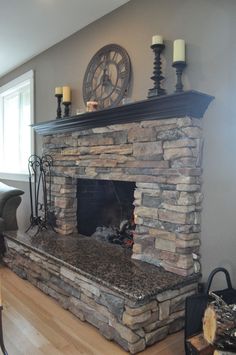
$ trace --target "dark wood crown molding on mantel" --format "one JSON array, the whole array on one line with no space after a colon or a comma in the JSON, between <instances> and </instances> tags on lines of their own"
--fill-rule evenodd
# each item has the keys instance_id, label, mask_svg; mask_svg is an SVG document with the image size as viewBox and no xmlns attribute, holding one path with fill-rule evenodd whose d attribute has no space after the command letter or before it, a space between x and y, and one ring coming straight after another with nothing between
<instances>
[{"instance_id":1,"label":"dark wood crown molding on mantel","mask_svg":"<svg viewBox=\"0 0 236 355\"><path fill-rule=\"evenodd\" d=\"M169 95L165 95L150 99L108 109L106 109L94 112L87 112L83 114L35 124L32 125L33 129L39 134L44 135L82 130L116 124L120 124L150 120L171 118L188 116L196 118L202 118L208 106L214 97L200 92L192 90L180 93L176 93Z\"/></svg>"}]
</instances>

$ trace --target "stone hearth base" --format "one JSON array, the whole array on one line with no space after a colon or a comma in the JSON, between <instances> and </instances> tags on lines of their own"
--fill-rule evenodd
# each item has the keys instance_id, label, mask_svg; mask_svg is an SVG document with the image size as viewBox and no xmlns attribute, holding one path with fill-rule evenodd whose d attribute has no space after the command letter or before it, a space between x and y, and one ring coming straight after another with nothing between
<instances>
[{"instance_id":1,"label":"stone hearth base","mask_svg":"<svg viewBox=\"0 0 236 355\"><path fill-rule=\"evenodd\" d=\"M173 274L161 268L139 261L132 260L128 251L116 246L99 242L86 237L75 236L69 237L42 234L33 237L23 234L11 232L5 237L8 247L8 251L4 258L6 265L21 277L26 279L45 293L57 300L63 307L71 312L81 320L91 323L108 339L116 342L126 350L133 354L143 350L148 346L164 338L169 334L180 330L184 324L184 303L187 296L196 293L198 276L184 277Z\"/></svg>"}]
</instances>

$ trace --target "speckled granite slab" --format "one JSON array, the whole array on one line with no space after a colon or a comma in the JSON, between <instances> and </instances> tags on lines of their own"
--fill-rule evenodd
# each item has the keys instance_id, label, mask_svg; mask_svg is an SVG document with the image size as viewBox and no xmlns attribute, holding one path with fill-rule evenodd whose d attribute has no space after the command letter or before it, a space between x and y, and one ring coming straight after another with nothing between
<instances>
[{"instance_id":1,"label":"speckled granite slab","mask_svg":"<svg viewBox=\"0 0 236 355\"><path fill-rule=\"evenodd\" d=\"M131 254L130 250L124 249L122 247L107 243L101 242L91 238L78 235L65 236L59 235L51 231L46 231L35 235L26 234L21 232L7 232L6 237L15 241L41 254L46 255L50 258L85 276L90 279L114 290L134 301L142 301L147 300L157 294L166 290L170 290L184 286L198 281L199 275L194 275L186 277L180 276L166 271L162 268L140 261L131 259Z\"/></svg>"}]
</instances>

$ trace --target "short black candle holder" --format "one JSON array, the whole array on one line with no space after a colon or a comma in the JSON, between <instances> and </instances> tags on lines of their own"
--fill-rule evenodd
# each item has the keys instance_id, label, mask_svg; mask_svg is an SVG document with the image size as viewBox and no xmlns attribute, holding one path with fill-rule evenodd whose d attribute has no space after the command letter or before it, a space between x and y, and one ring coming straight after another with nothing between
<instances>
[{"instance_id":1,"label":"short black candle holder","mask_svg":"<svg viewBox=\"0 0 236 355\"><path fill-rule=\"evenodd\" d=\"M186 62L182 61L177 61L172 64L172 66L177 69L176 70L177 79L176 88L175 92L177 93L179 92L183 92L183 91L182 74L184 69L186 66Z\"/></svg>"},{"instance_id":2,"label":"short black candle holder","mask_svg":"<svg viewBox=\"0 0 236 355\"><path fill-rule=\"evenodd\" d=\"M55 96L57 99L57 114L56 118L58 119L61 118L62 110L61 111L61 106L62 94L55 94Z\"/></svg>"},{"instance_id":3,"label":"short black candle holder","mask_svg":"<svg viewBox=\"0 0 236 355\"><path fill-rule=\"evenodd\" d=\"M65 105L64 112L64 116L62 117L69 117L69 114L71 102L63 102L64 107Z\"/></svg>"},{"instance_id":4,"label":"short black candle holder","mask_svg":"<svg viewBox=\"0 0 236 355\"><path fill-rule=\"evenodd\" d=\"M153 44L151 47L153 51L155 56L154 63L154 68L153 75L151 78L154 82L154 87L148 91L148 98L150 98L166 94L166 91L162 88L161 87L161 82L164 78L163 74L162 76L161 63L161 54L165 47L165 45L163 44Z\"/></svg>"}]
</instances>

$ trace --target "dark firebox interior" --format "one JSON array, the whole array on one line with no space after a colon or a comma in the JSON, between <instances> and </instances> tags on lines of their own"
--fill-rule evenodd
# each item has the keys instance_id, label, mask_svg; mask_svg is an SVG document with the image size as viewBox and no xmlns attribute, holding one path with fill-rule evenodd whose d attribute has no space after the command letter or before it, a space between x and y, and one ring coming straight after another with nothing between
<instances>
[{"instance_id":1,"label":"dark firebox interior","mask_svg":"<svg viewBox=\"0 0 236 355\"><path fill-rule=\"evenodd\" d=\"M106 227L119 227L121 222L125 220L132 221L134 208L133 204L134 200L134 195L135 183L133 182L102 180L78 179L77 188L77 220L78 232L83 235L90 236L95 232L97 227L105 226Z\"/></svg>"}]
</instances>

